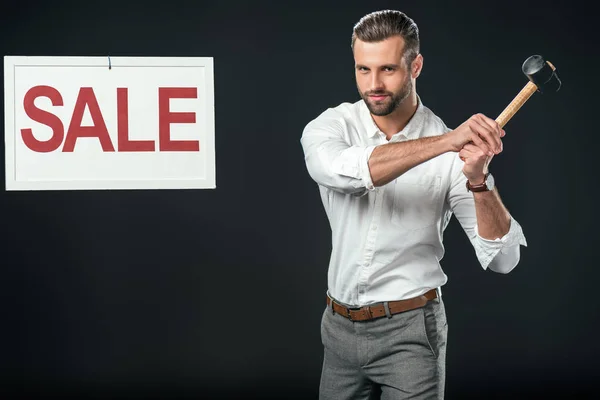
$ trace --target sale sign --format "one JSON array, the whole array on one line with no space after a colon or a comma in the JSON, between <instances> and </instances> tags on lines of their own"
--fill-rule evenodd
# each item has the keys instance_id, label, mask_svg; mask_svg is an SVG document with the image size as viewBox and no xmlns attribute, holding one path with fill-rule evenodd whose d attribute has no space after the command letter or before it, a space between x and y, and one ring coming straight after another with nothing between
<instances>
[{"instance_id":1,"label":"sale sign","mask_svg":"<svg viewBox=\"0 0 600 400\"><path fill-rule=\"evenodd\" d=\"M4 56L6 183L6 190L145 189L192 189L215 188L214 97L213 58L207 57L38 57Z\"/></svg>"}]
</instances>

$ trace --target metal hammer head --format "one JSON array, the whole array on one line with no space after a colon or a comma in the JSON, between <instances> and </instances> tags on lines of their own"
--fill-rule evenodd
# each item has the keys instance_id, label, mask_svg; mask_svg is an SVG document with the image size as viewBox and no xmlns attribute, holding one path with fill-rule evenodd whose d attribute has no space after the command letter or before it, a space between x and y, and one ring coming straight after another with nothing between
<instances>
[{"instance_id":1,"label":"metal hammer head","mask_svg":"<svg viewBox=\"0 0 600 400\"><path fill-rule=\"evenodd\" d=\"M558 91L561 86L561 82L556 73L555 67L550 63L546 61L539 55L533 55L526 59L522 66L522 70L529 80L537 86L539 92L542 93L545 91Z\"/></svg>"}]
</instances>

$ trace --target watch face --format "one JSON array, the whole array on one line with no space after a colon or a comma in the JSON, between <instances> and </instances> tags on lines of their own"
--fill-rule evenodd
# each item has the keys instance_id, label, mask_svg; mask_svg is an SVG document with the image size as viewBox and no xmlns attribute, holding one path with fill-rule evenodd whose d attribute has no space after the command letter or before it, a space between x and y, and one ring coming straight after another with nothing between
<instances>
[{"instance_id":1,"label":"watch face","mask_svg":"<svg viewBox=\"0 0 600 400\"><path fill-rule=\"evenodd\" d=\"M495 184L494 178L493 177L491 173L490 173L487 178L486 181L486 185L488 190L492 190L494 188Z\"/></svg>"}]
</instances>

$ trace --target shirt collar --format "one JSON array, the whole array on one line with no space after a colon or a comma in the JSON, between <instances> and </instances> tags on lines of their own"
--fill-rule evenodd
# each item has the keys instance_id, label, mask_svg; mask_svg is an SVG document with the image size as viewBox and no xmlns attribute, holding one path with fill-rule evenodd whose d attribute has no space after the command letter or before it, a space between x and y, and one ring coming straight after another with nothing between
<instances>
[{"instance_id":1,"label":"shirt collar","mask_svg":"<svg viewBox=\"0 0 600 400\"><path fill-rule=\"evenodd\" d=\"M418 94L417 95L417 101L418 103L416 111L407 124L401 131L392 136L391 140L399 136L404 136L408 139L415 139L419 137L422 131L425 112L425 108ZM368 136L372 138L380 133L384 135L379 129L375 123L363 99L361 102L360 106L364 123Z\"/></svg>"}]
</instances>

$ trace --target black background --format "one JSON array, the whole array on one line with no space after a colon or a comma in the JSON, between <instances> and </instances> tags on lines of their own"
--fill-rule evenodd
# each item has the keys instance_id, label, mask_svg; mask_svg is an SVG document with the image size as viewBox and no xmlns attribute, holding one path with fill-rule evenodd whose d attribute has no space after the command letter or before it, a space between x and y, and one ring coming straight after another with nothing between
<instances>
[{"instance_id":1,"label":"black background","mask_svg":"<svg viewBox=\"0 0 600 400\"><path fill-rule=\"evenodd\" d=\"M520 65L531 54L541 54L556 66L564 85L557 94L535 94L505 127L504 150L490 165L505 204L523 227L529 246L523 249L519 266L507 276L482 270L463 231L454 219L445 234L446 256L441 263L450 280L443 290L449 322L446 399L528 398L535 397L591 398L599 376L600 342L597 338L599 265L596 260L598 237L594 208L597 203L596 150L598 23L590 2L461 1L299 2L125 2L5 2L0 17L0 42L3 55L90 56L214 56L215 83L217 190L1 192L0 200L1 245L0 309L1 321L0 385L4 398L60 396L78 398L317 398L322 356L319 324L323 309L331 234L315 185L306 172L299 140L304 125L326 108L357 99L350 40L353 25L367 12L387 8L400 9L416 20L420 29L425 68L416 85L422 101L453 128L478 111L495 118L527 82Z\"/></svg>"}]
</instances>

